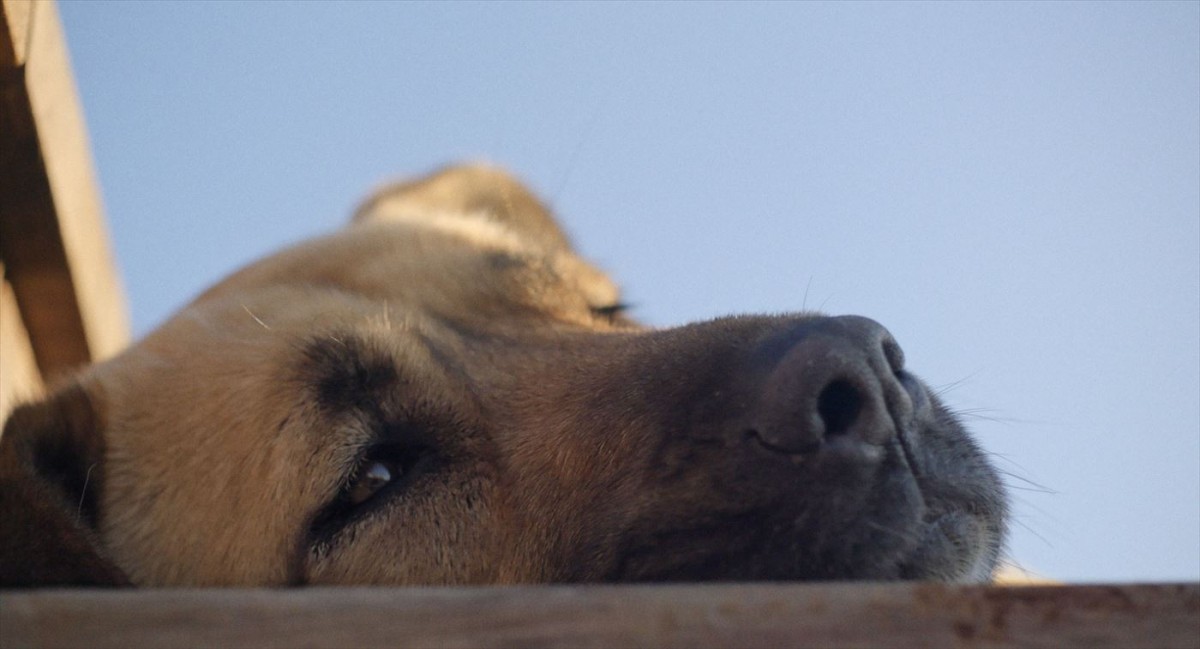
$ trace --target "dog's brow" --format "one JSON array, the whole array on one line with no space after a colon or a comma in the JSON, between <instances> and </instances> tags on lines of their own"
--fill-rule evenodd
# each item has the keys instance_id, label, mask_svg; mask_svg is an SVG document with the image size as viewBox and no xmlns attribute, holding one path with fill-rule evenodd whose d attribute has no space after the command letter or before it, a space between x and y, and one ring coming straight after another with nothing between
<instances>
[{"instance_id":1,"label":"dog's brow","mask_svg":"<svg viewBox=\"0 0 1200 649\"><path fill-rule=\"evenodd\" d=\"M399 374L391 357L354 334L344 333L331 333L313 339L304 344L300 374L303 382L311 389L319 408L328 413L339 413L351 410L372 410L377 408L379 394L396 383Z\"/></svg>"}]
</instances>

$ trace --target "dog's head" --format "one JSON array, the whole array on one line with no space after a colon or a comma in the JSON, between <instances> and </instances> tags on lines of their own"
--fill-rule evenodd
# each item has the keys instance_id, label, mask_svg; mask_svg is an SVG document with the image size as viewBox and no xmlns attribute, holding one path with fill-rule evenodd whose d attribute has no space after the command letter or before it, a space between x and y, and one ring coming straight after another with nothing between
<instances>
[{"instance_id":1,"label":"dog's head","mask_svg":"<svg viewBox=\"0 0 1200 649\"><path fill-rule=\"evenodd\" d=\"M44 402L23 407L10 418L0 443L0 576L8 583L261 584L354 583L416 584L749 579L987 579L995 564L1005 525L1005 498L997 475L955 419L905 367L901 349L884 328L866 318L811 315L727 318L665 330L646 329L625 318L612 281L580 258L538 200L509 177L486 167L462 167L384 190L364 205L349 228L262 260L224 280L124 354L82 373Z\"/></svg>"}]
</instances>

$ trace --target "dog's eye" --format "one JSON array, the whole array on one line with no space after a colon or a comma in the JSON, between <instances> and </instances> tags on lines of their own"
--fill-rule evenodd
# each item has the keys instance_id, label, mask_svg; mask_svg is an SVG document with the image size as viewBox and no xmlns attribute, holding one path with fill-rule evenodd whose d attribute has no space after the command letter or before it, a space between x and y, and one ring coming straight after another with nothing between
<instances>
[{"instance_id":1,"label":"dog's eye","mask_svg":"<svg viewBox=\"0 0 1200 649\"><path fill-rule=\"evenodd\" d=\"M405 446L385 444L367 450L356 470L346 478L336 497L314 517L311 529L316 536L326 536L391 501L393 497L401 494L435 464L434 454L425 446Z\"/></svg>"},{"instance_id":2,"label":"dog's eye","mask_svg":"<svg viewBox=\"0 0 1200 649\"><path fill-rule=\"evenodd\" d=\"M590 308L593 315L611 320L615 320L624 314L628 310L629 305L622 303L614 303L614 304L602 306L594 306Z\"/></svg>"},{"instance_id":3,"label":"dog's eye","mask_svg":"<svg viewBox=\"0 0 1200 649\"><path fill-rule=\"evenodd\" d=\"M429 458L428 449L419 446L413 447L382 445L368 451L351 478L345 483L340 500L348 510L359 509L384 491L391 492L402 489L411 481L418 469L426 464Z\"/></svg>"},{"instance_id":4,"label":"dog's eye","mask_svg":"<svg viewBox=\"0 0 1200 649\"><path fill-rule=\"evenodd\" d=\"M393 462L375 461L367 466L351 487L348 493L347 499L351 506L355 506L365 502L381 489L402 475L402 469Z\"/></svg>"}]
</instances>

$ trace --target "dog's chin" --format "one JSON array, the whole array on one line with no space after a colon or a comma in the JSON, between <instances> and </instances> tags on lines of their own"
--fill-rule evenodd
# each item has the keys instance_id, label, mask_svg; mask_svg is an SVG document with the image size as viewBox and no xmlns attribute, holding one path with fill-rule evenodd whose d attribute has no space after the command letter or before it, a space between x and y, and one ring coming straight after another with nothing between
<instances>
[{"instance_id":1,"label":"dog's chin","mask_svg":"<svg viewBox=\"0 0 1200 649\"><path fill-rule=\"evenodd\" d=\"M915 552L901 564L900 576L905 579L932 580L966 583L985 583L990 581L999 558L1000 540L997 534L983 521L963 511L942 515L924 524L924 532Z\"/></svg>"},{"instance_id":2,"label":"dog's chin","mask_svg":"<svg viewBox=\"0 0 1200 649\"><path fill-rule=\"evenodd\" d=\"M627 555L607 581L624 582L776 581L830 581L853 580L877 581L920 580L966 583L983 583L989 581L997 561L999 541L984 522L966 513L944 514L931 521L919 521L897 528L894 520L885 525L867 523L842 538L843 544L836 547L815 547L810 539L770 532L751 535L719 535L705 539L702 530L689 530L658 536L667 545L656 552L635 552ZM751 523L744 519L735 524Z\"/></svg>"},{"instance_id":3,"label":"dog's chin","mask_svg":"<svg viewBox=\"0 0 1200 649\"><path fill-rule=\"evenodd\" d=\"M931 487L927 477L918 479L893 445L878 472L851 491L833 481L813 481L793 474L791 483L767 472L762 487L773 486L777 497L747 513L705 516L703 524L666 532L660 528L636 536L638 541L627 544L613 581L744 581L927 580L951 582L984 582L990 579L998 557L1002 533L995 523L1000 515L987 511L988 502L972 502L944 494L948 489ZM797 499L794 494L807 494L807 498Z\"/></svg>"}]
</instances>

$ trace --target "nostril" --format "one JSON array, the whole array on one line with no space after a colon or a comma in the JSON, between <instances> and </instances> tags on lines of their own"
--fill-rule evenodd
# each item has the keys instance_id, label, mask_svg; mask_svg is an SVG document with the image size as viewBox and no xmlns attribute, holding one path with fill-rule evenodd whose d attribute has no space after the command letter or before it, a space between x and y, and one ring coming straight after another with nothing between
<instances>
[{"instance_id":1,"label":"nostril","mask_svg":"<svg viewBox=\"0 0 1200 649\"><path fill-rule=\"evenodd\" d=\"M843 461L869 465L881 461L885 446L898 435L898 427L912 424L913 404L902 386L904 355L896 341L881 325L865 318L846 316L837 318L817 318L789 326L765 338L746 361L754 379L762 375L761 384L754 388L754 400L738 406L737 427L723 433L731 438L740 434L743 443L751 440L766 449L792 455L810 455L835 464Z\"/></svg>"},{"instance_id":2,"label":"nostril","mask_svg":"<svg viewBox=\"0 0 1200 649\"><path fill-rule=\"evenodd\" d=\"M848 432L864 407L864 399L860 391L848 381L839 379L831 382L823 389L818 398L818 414L824 424L826 436L842 435Z\"/></svg>"}]
</instances>

